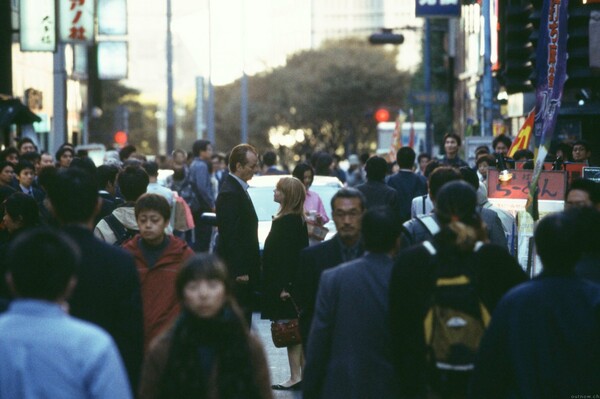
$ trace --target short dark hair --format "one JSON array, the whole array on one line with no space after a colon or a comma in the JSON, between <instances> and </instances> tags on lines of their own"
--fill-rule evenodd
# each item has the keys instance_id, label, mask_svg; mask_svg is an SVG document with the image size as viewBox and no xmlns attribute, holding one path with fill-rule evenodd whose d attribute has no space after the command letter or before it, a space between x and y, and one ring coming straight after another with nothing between
<instances>
[{"instance_id":1,"label":"short dark hair","mask_svg":"<svg viewBox=\"0 0 600 399\"><path fill-rule=\"evenodd\" d=\"M357 198L360 202L362 211L366 209L366 199L363 193L355 188L349 187L343 187L336 192L332 197L330 201L332 212L336 211L334 205L336 200L344 198L349 199Z\"/></svg>"},{"instance_id":2,"label":"short dark hair","mask_svg":"<svg viewBox=\"0 0 600 399\"><path fill-rule=\"evenodd\" d=\"M20 152L22 146L26 143L31 143L37 151L37 147L32 139L28 137L24 137L20 139L17 144L17 148Z\"/></svg>"},{"instance_id":3,"label":"short dark hair","mask_svg":"<svg viewBox=\"0 0 600 399\"><path fill-rule=\"evenodd\" d=\"M74 157L68 168L79 168L84 170L94 177L95 182L96 180L97 172L97 168L95 164L91 158L87 157Z\"/></svg>"},{"instance_id":4,"label":"short dark hair","mask_svg":"<svg viewBox=\"0 0 600 399\"><path fill-rule=\"evenodd\" d=\"M423 158L428 158L426 159L431 160L431 155L427 153L420 153L417 158L417 162L419 162L420 163Z\"/></svg>"},{"instance_id":5,"label":"short dark hair","mask_svg":"<svg viewBox=\"0 0 600 399\"><path fill-rule=\"evenodd\" d=\"M149 179L148 175L141 167L130 165L120 172L117 179L120 190L126 201L131 202L135 202L143 194L147 191L147 187L149 183Z\"/></svg>"},{"instance_id":6,"label":"short dark hair","mask_svg":"<svg viewBox=\"0 0 600 399\"><path fill-rule=\"evenodd\" d=\"M529 160L534 158L534 155L532 151L527 149L521 149L516 151L513 155L513 159L516 161L520 160L524 158L526 159L524 160Z\"/></svg>"},{"instance_id":7,"label":"short dark hair","mask_svg":"<svg viewBox=\"0 0 600 399\"><path fill-rule=\"evenodd\" d=\"M244 166L248 163L247 157L247 153L250 152L255 153L253 154L258 155L256 149L252 146L248 144L239 144L232 149L229 158L229 168L232 174L237 171L237 162Z\"/></svg>"},{"instance_id":8,"label":"short dark hair","mask_svg":"<svg viewBox=\"0 0 600 399\"><path fill-rule=\"evenodd\" d=\"M26 152L28 153L21 154L19 157L20 160L23 160L28 161L34 164L37 162L39 162L41 159L41 155L37 152Z\"/></svg>"},{"instance_id":9,"label":"short dark hair","mask_svg":"<svg viewBox=\"0 0 600 399\"><path fill-rule=\"evenodd\" d=\"M600 183L595 182L591 180L581 178L577 178L572 181L570 186L567 191L566 196L568 196L569 192L573 190L578 190L582 191L587 192L590 198L591 202L595 205L600 204Z\"/></svg>"},{"instance_id":10,"label":"short dark hair","mask_svg":"<svg viewBox=\"0 0 600 399\"><path fill-rule=\"evenodd\" d=\"M572 148L576 145L580 145L584 147L586 151L587 152L591 151L591 147L588 141L580 139L581 140L576 140L573 144Z\"/></svg>"},{"instance_id":11,"label":"short dark hair","mask_svg":"<svg viewBox=\"0 0 600 399\"><path fill-rule=\"evenodd\" d=\"M147 162L143 162L142 167L150 177L157 177L159 168L158 163L154 161L151 161Z\"/></svg>"},{"instance_id":12,"label":"short dark hair","mask_svg":"<svg viewBox=\"0 0 600 399\"><path fill-rule=\"evenodd\" d=\"M9 166L14 169L13 170L14 172L15 165L14 165L10 162L3 160L1 161L0 162L0 172L5 168L8 166Z\"/></svg>"},{"instance_id":13,"label":"short dark hair","mask_svg":"<svg viewBox=\"0 0 600 399\"><path fill-rule=\"evenodd\" d=\"M276 164L277 156L274 151L268 151L264 153L263 158L263 162L266 166L270 167Z\"/></svg>"},{"instance_id":14,"label":"short dark hair","mask_svg":"<svg viewBox=\"0 0 600 399\"><path fill-rule=\"evenodd\" d=\"M114 185L116 183L116 179L119 172L119 168L113 164L105 164L97 167L97 175L98 185L99 189L103 189L104 190L109 182Z\"/></svg>"},{"instance_id":15,"label":"short dark hair","mask_svg":"<svg viewBox=\"0 0 600 399\"><path fill-rule=\"evenodd\" d=\"M387 173L388 167L387 161L383 158L378 156L373 156L368 159L365 166L366 176L369 181L378 181L382 182L384 180Z\"/></svg>"},{"instance_id":16,"label":"short dark hair","mask_svg":"<svg viewBox=\"0 0 600 399\"><path fill-rule=\"evenodd\" d=\"M63 223L87 223L93 215L98 201L98 194L96 181L91 175L84 170L79 168L70 168L48 175L47 185L46 189L54 211L58 219Z\"/></svg>"},{"instance_id":17,"label":"short dark hair","mask_svg":"<svg viewBox=\"0 0 600 399\"><path fill-rule=\"evenodd\" d=\"M537 253L542 261L545 272L565 272L572 271L582 253L573 253L579 246L579 242L580 238L577 229L577 223L572 213L557 212L546 216L540 220L534 233L534 237Z\"/></svg>"},{"instance_id":18,"label":"short dark hair","mask_svg":"<svg viewBox=\"0 0 600 399\"><path fill-rule=\"evenodd\" d=\"M137 148L133 145L130 144L125 146L119 151L119 157L121 161L125 161L127 159L134 153L137 151Z\"/></svg>"},{"instance_id":19,"label":"short dark hair","mask_svg":"<svg viewBox=\"0 0 600 399\"><path fill-rule=\"evenodd\" d=\"M390 251L396 246L398 238L402 230L402 224L398 215L387 207L375 207L365 212L362 219L361 231L364 243L365 250L375 253L385 253Z\"/></svg>"},{"instance_id":20,"label":"short dark hair","mask_svg":"<svg viewBox=\"0 0 600 399\"><path fill-rule=\"evenodd\" d=\"M473 187L476 190L478 190L480 184L479 179L476 172L469 167L464 166L460 168L459 167L459 172L461 175L463 180Z\"/></svg>"},{"instance_id":21,"label":"short dark hair","mask_svg":"<svg viewBox=\"0 0 600 399\"><path fill-rule=\"evenodd\" d=\"M478 156L478 155L483 153L488 154L490 153L489 147L486 145L481 145L475 148L475 155Z\"/></svg>"},{"instance_id":22,"label":"short dark hair","mask_svg":"<svg viewBox=\"0 0 600 399\"><path fill-rule=\"evenodd\" d=\"M440 166L433 171L429 177L429 190L430 198L435 201L437 194L443 185L451 181L458 180L462 179L461 175L455 168L447 166Z\"/></svg>"},{"instance_id":23,"label":"short dark hair","mask_svg":"<svg viewBox=\"0 0 600 399\"><path fill-rule=\"evenodd\" d=\"M32 229L18 236L10 246L7 255L8 272L11 274L13 283L18 295L27 298L35 298L53 301L59 298L65 291L71 278L76 274L80 259L80 251L76 244L63 233L46 227Z\"/></svg>"},{"instance_id":24,"label":"short dark hair","mask_svg":"<svg viewBox=\"0 0 600 399\"><path fill-rule=\"evenodd\" d=\"M442 144L445 144L445 142L448 138L452 138L457 141L457 145L460 147L462 145L462 141L461 137L457 134L453 132L449 132L444 135L442 142Z\"/></svg>"},{"instance_id":25,"label":"short dark hair","mask_svg":"<svg viewBox=\"0 0 600 399\"><path fill-rule=\"evenodd\" d=\"M21 222L24 228L32 227L38 225L40 221L39 210L36 200L32 197L21 192L14 192L4 201L4 210L13 220Z\"/></svg>"},{"instance_id":26,"label":"short dark hair","mask_svg":"<svg viewBox=\"0 0 600 399\"><path fill-rule=\"evenodd\" d=\"M423 173L426 178L430 178L429 177L433 171L443 165L436 159L431 159L427 164Z\"/></svg>"},{"instance_id":27,"label":"short dark hair","mask_svg":"<svg viewBox=\"0 0 600 399\"><path fill-rule=\"evenodd\" d=\"M162 196L157 194L151 193L147 193L140 196L136 202L134 211L136 219L138 218L141 212L149 210L158 212L166 221L169 221L171 213L171 210L167 200Z\"/></svg>"},{"instance_id":28,"label":"short dark hair","mask_svg":"<svg viewBox=\"0 0 600 399\"><path fill-rule=\"evenodd\" d=\"M321 152L317 158L315 169L315 175L326 176L331 176L331 171L330 167L333 162L333 158L330 154L325 152Z\"/></svg>"},{"instance_id":29,"label":"short dark hair","mask_svg":"<svg viewBox=\"0 0 600 399\"><path fill-rule=\"evenodd\" d=\"M62 147L58 149L55 155L55 159L58 163L64 153L69 152L70 152L73 157L75 155L73 149L69 147Z\"/></svg>"},{"instance_id":30,"label":"short dark hair","mask_svg":"<svg viewBox=\"0 0 600 399\"><path fill-rule=\"evenodd\" d=\"M7 147L7 148L3 150L0 154L0 158L3 160L5 160L7 159L9 155L14 154L18 156L19 156L19 152L16 148L12 147Z\"/></svg>"},{"instance_id":31,"label":"short dark hair","mask_svg":"<svg viewBox=\"0 0 600 399\"><path fill-rule=\"evenodd\" d=\"M19 161L15 167L15 174L18 175L24 170L29 169L35 172L35 166L31 162L23 160L19 160Z\"/></svg>"},{"instance_id":32,"label":"short dark hair","mask_svg":"<svg viewBox=\"0 0 600 399\"><path fill-rule=\"evenodd\" d=\"M416 154L414 150L410 147L402 147L397 151L396 158L397 163L400 168L405 169L412 168L414 164L416 158Z\"/></svg>"},{"instance_id":33,"label":"short dark hair","mask_svg":"<svg viewBox=\"0 0 600 399\"><path fill-rule=\"evenodd\" d=\"M192 149L193 155L197 157L202 151L206 151L208 147L212 143L208 140L207 140L199 139L201 140L196 140L193 144Z\"/></svg>"},{"instance_id":34,"label":"short dark hair","mask_svg":"<svg viewBox=\"0 0 600 399\"><path fill-rule=\"evenodd\" d=\"M484 162L488 162L488 166L495 166L496 164L496 158L492 155L489 154L487 155L482 156L476 159L476 165L478 168L480 164Z\"/></svg>"},{"instance_id":35,"label":"short dark hair","mask_svg":"<svg viewBox=\"0 0 600 399\"><path fill-rule=\"evenodd\" d=\"M492 143L492 147L495 149L498 144L503 143L509 149L512 144L512 140L504 134L500 134L493 139Z\"/></svg>"}]
</instances>

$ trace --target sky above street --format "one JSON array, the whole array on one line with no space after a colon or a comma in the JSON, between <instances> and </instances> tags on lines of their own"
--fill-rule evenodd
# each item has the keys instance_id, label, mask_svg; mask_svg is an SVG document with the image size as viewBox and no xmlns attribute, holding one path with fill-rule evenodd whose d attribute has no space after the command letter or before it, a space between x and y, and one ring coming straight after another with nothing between
<instances>
[{"instance_id":1,"label":"sky above street","mask_svg":"<svg viewBox=\"0 0 600 399\"><path fill-rule=\"evenodd\" d=\"M310 47L310 1L288 0L211 0L210 13L212 25L212 82L217 85L226 84L240 77L244 69L250 75L273 66L282 65L285 61L286 55L300 48ZM123 84L142 90L143 96L160 101L166 94L166 0L128 0L129 24L129 77ZM173 69L175 96L180 98L194 95L195 77L201 75L208 77L209 67L209 0L172 0L172 25L174 58Z\"/></svg>"}]
</instances>

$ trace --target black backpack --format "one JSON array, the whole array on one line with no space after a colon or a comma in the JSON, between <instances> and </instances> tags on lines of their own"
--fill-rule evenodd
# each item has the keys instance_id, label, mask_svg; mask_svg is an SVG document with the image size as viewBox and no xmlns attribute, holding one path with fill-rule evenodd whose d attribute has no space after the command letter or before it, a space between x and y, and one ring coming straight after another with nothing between
<instances>
[{"instance_id":1,"label":"black backpack","mask_svg":"<svg viewBox=\"0 0 600 399\"><path fill-rule=\"evenodd\" d=\"M117 239L117 241L113 243L113 245L120 246L126 241L134 237L134 236L140 231L126 228L113 214L109 214L105 219L108 225L115 235Z\"/></svg>"},{"instance_id":2,"label":"black backpack","mask_svg":"<svg viewBox=\"0 0 600 399\"><path fill-rule=\"evenodd\" d=\"M436 265L435 271L436 275L435 286L429 309L424 321L425 342L428 347L429 360L432 367L440 371L468 371L473 369L475 358L481 339L490 320L490 315L479 296L472 277L468 273L459 271L456 275L446 276L441 276L439 272L441 264L435 248L431 242L426 241L422 244L431 254ZM474 251L478 250L481 245L480 241L475 247Z\"/></svg>"}]
</instances>

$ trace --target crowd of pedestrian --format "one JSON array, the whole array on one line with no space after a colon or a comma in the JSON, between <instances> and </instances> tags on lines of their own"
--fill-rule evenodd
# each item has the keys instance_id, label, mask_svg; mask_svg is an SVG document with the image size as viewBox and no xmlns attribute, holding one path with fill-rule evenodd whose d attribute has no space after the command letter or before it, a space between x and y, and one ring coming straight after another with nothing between
<instances>
[{"instance_id":1,"label":"crowd of pedestrian","mask_svg":"<svg viewBox=\"0 0 600 399\"><path fill-rule=\"evenodd\" d=\"M443 139L445 155L438 160L405 146L396 153L395 167L382 156L351 155L345 172L338 157L323 151L305 155L292 171L277 162L277 154L240 143L227 154L216 153L210 140L197 140L189 152L176 149L168 160L148 160L131 145L107 154L103 165L96 166L88 156L65 143L54 156L37 153L35 143L27 138L0 153L0 197L3 215L0 233L0 362L0 398L271 398L274 390L302 390L305 398L557 398L600 394L600 256L594 239L600 218L599 183L575 178L565 196L565 211L544 217L535 230L535 247L545 269L531 280L513 255L515 218L487 201L488 168L505 159L511 140L499 135L492 144L493 155L487 147L477 149L474 168L459 157L461 136L449 133ZM298 318L299 340L287 346L289 379L272 384L263 345L252 327L252 314L259 306L262 318L283 324ZM262 251L259 247L257 213L248 192L249 182L256 174L281 176L274 185L273 201L279 205ZM320 196L311 189L315 176L337 177L345 185L332 196L329 215ZM332 219L337 233L328 241L314 232ZM576 142L571 152L588 156L573 160L586 163L590 156L586 143ZM216 212L216 228L206 222L205 213ZM166 180L159 177L165 164L173 171Z\"/></svg>"}]
</instances>

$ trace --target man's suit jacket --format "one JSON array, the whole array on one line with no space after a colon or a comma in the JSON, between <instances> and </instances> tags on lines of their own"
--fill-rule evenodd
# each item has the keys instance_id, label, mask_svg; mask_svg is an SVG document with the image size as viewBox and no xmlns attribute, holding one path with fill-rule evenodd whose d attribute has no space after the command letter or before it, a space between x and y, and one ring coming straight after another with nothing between
<instances>
[{"instance_id":1,"label":"man's suit jacket","mask_svg":"<svg viewBox=\"0 0 600 399\"><path fill-rule=\"evenodd\" d=\"M401 170L387 179L387 185L395 189L398 194L398 199L400 203L400 216L403 221L409 220L411 216L411 209L412 199L415 197L427 194L427 183L425 178L410 171Z\"/></svg>"},{"instance_id":2,"label":"man's suit jacket","mask_svg":"<svg viewBox=\"0 0 600 399\"><path fill-rule=\"evenodd\" d=\"M88 321L101 327L111 335L117 345L128 373L132 387L135 391L139 378L143 354L143 323L139 276L132 256L119 248L105 243L95 238L92 231L80 226L73 225L64 227L64 231L79 245L81 252L81 266L78 271L78 284L69 300L70 308L70 315Z\"/></svg>"},{"instance_id":3,"label":"man's suit jacket","mask_svg":"<svg viewBox=\"0 0 600 399\"><path fill-rule=\"evenodd\" d=\"M249 274L251 287L257 285L260 273L260 258L258 236L258 219L250 197L236 179L228 174L222 185L217 198L216 206L217 222L219 233L217 247L217 253L226 263L232 278Z\"/></svg>"},{"instance_id":4,"label":"man's suit jacket","mask_svg":"<svg viewBox=\"0 0 600 399\"><path fill-rule=\"evenodd\" d=\"M319 282L322 272L343 263L342 252L342 245L338 236L336 236L331 239L314 246L307 247L300 252L299 265L295 285L292 293L302 311L299 319L301 332L303 343L306 346L310 330L310 327L313 316ZM362 247L357 256L362 256L363 252Z\"/></svg>"},{"instance_id":5,"label":"man's suit jacket","mask_svg":"<svg viewBox=\"0 0 600 399\"><path fill-rule=\"evenodd\" d=\"M386 254L366 253L363 257L323 272L320 282L310 340L308 344L307 359L303 381L304 399L326 398L331 399L396 398L398 394L398 384L390 353L391 337L388 321L388 291L393 262L392 258Z\"/></svg>"},{"instance_id":6,"label":"man's suit jacket","mask_svg":"<svg viewBox=\"0 0 600 399\"><path fill-rule=\"evenodd\" d=\"M394 189L382 182L376 181L368 181L355 187L363 193L366 199L366 209L370 209L382 206L389 206L392 210L394 212L400 213L400 203L397 192Z\"/></svg>"}]
</instances>

